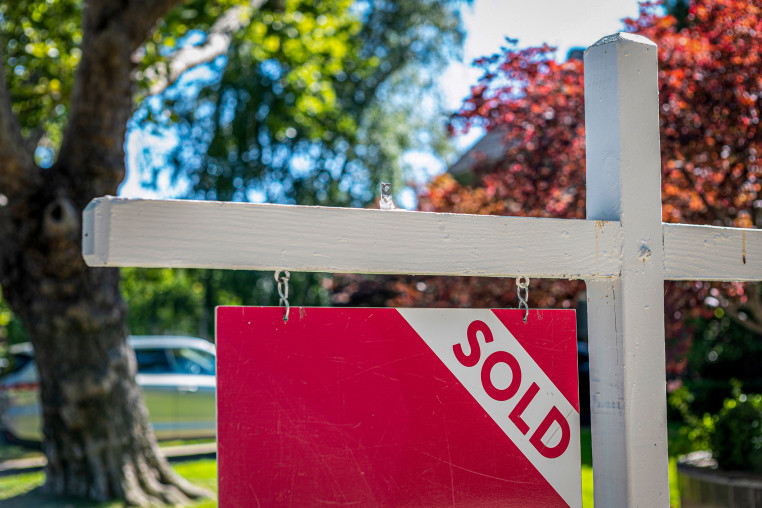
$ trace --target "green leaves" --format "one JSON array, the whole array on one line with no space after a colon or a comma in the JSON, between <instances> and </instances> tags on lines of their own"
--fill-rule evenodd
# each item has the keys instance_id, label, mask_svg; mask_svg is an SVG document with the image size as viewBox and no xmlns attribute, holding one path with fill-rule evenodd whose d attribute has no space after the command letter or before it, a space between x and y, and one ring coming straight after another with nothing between
<instances>
[{"instance_id":1,"label":"green leaves","mask_svg":"<svg viewBox=\"0 0 762 508\"><path fill-rule=\"evenodd\" d=\"M198 336L214 341L214 308L219 305L264 305L277 306L279 301L272 272L246 272L199 269L162 269L122 268L122 292L130 307L129 326L132 334L176 334ZM290 301L293 306L320 306L329 304L328 294L324 286L327 277L323 274L293 272L290 284Z\"/></svg>"},{"instance_id":2,"label":"green leaves","mask_svg":"<svg viewBox=\"0 0 762 508\"><path fill-rule=\"evenodd\" d=\"M38 1L21 0L16 2L4 2L0 4L0 43L4 48L2 61L11 98L13 111L19 120L24 137L41 138L43 145L54 151L58 148L67 116L68 100L72 90L74 72L81 58L79 46L82 34L80 24L82 2L60 0Z\"/></svg>"},{"instance_id":3,"label":"green leaves","mask_svg":"<svg viewBox=\"0 0 762 508\"><path fill-rule=\"evenodd\" d=\"M145 147L144 177L152 183L169 169L176 181L189 184L191 197L220 199L364 206L375 199L379 180L392 181L401 190L405 166L401 156L410 150L440 154L447 150L441 105L432 83L448 58L458 52L462 36L458 9L462 0L269 0L255 10L248 0L186 0L169 12L157 25L134 55L137 111L132 120L132 128L149 130L177 143L166 159L156 155L156 146ZM68 115L74 77L81 58L83 1L22 0L0 4L0 32L3 63L14 106L25 136L45 147L45 164L54 163ZM237 285L238 280L250 281L249 288L259 288L259 279L197 272L124 271L124 285L132 304L132 331L193 332L208 316L212 303L247 301L248 289ZM188 48L202 49L218 43L210 58L188 63L189 71L159 96L150 97L148 92L174 80L173 72ZM302 302L325 301L318 279L305 280L309 294ZM257 296L267 301L271 294L260 288ZM196 283L209 276L200 293Z\"/></svg>"},{"instance_id":4,"label":"green leaves","mask_svg":"<svg viewBox=\"0 0 762 508\"><path fill-rule=\"evenodd\" d=\"M211 74L221 71L219 80L212 78L202 84L181 83L162 94L163 106L177 114L179 122L162 124L178 133L179 143L169 157L175 179L190 179L192 197L243 200L249 199L307 204L363 205L373 199L379 179L392 180L401 187L403 169L402 154L413 147L431 151L441 150L445 133L437 127L443 120L435 94L430 96L432 107L421 108L425 94L432 89L433 70L422 71L420 66L440 62L454 51L460 40L457 0L442 2L400 0L393 2L335 0L318 2L287 0L277 9L268 7L252 14L244 29L234 35L225 60L211 67ZM157 118L162 106L144 108L137 117L144 127L150 127L149 117ZM154 168L158 174L165 162L156 159ZM423 129L434 134L422 137Z\"/></svg>"},{"instance_id":5,"label":"green leaves","mask_svg":"<svg viewBox=\"0 0 762 508\"><path fill-rule=\"evenodd\" d=\"M711 448L720 468L727 470L734 470L762 472L762 395L737 393L733 398L725 400L723 407L714 418L714 427L711 437Z\"/></svg>"}]
</instances>

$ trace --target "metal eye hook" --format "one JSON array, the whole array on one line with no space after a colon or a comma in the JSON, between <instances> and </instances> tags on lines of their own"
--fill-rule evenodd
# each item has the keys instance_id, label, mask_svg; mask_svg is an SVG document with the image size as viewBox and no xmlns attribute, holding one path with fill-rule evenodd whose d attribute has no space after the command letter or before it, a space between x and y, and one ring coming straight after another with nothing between
<instances>
[{"instance_id":1,"label":"metal eye hook","mask_svg":"<svg viewBox=\"0 0 762 508\"><path fill-rule=\"evenodd\" d=\"M280 298L279 306L285 305L285 310L283 318L285 324L288 320L290 309L290 305L288 301L289 285L290 273L288 270L284 270L284 276L280 277L281 271L275 271L274 278L277 283L277 291Z\"/></svg>"},{"instance_id":2,"label":"metal eye hook","mask_svg":"<svg viewBox=\"0 0 762 508\"><path fill-rule=\"evenodd\" d=\"M394 210L396 207L393 201L392 192L392 184L382 182L380 185L381 192L380 205L380 209L385 210Z\"/></svg>"},{"instance_id":3,"label":"metal eye hook","mask_svg":"<svg viewBox=\"0 0 762 508\"><path fill-rule=\"evenodd\" d=\"M528 289L530 281L529 277L522 276L516 277L517 290L517 294L519 301L519 309L524 308L525 312L523 322L526 323L529 311L528 302Z\"/></svg>"}]
</instances>

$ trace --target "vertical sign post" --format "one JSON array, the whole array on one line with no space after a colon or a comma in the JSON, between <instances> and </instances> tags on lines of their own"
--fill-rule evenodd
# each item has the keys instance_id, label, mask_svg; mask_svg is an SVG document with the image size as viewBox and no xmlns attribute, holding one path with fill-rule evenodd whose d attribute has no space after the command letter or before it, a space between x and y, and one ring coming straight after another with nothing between
<instances>
[{"instance_id":1,"label":"vertical sign post","mask_svg":"<svg viewBox=\"0 0 762 508\"><path fill-rule=\"evenodd\" d=\"M656 44L640 36L622 33L606 37L587 49L584 60L587 188L587 219L619 221L623 230L621 277L586 280L588 298L591 410L595 497L597 506L632 506L653 507L669 505L666 427L666 396L663 285L664 271L661 206L661 176L658 113L657 51Z\"/></svg>"}]
</instances>

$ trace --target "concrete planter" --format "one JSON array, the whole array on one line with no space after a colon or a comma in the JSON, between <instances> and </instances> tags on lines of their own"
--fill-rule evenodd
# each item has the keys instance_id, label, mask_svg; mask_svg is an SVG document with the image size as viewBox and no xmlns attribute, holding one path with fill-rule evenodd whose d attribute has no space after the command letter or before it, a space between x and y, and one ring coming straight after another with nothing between
<instances>
[{"instance_id":1,"label":"concrete planter","mask_svg":"<svg viewBox=\"0 0 762 508\"><path fill-rule=\"evenodd\" d=\"M694 452L679 459L677 468L682 508L762 508L762 475L742 472L730 472L718 470L716 463L711 457L711 452Z\"/></svg>"}]
</instances>

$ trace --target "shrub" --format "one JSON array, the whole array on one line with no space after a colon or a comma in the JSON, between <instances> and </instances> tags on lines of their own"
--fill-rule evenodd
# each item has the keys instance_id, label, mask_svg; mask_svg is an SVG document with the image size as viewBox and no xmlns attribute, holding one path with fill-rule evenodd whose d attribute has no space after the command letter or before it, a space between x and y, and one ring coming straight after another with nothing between
<instances>
[{"instance_id":1,"label":"shrub","mask_svg":"<svg viewBox=\"0 0 762 508\"><path fill-rule=\"evenodd\" d=\"M668 398L669 410L679 417L680 425L670 431L670 454L686 454L698 450L706 450L710 448L710 440L713 429L714 420L711 414L706 413L701 417L697 416L692 409L695 395L685 386L681 386L672 392Z\"/></svg>"},{"instance_id":2,"label":"shrub","mask_svg":"<svg viewBox=\"0 0 762 508\"><path fill-rule=\"evenodd\" d=\"M735 390L735 396L725 400L722 408L714 418L714 426L710 439L711 448L719 467L726 470L736 470L756 472L762 473L762 395L739 394L740 390Z\"/></svg>"}]
</instances>

